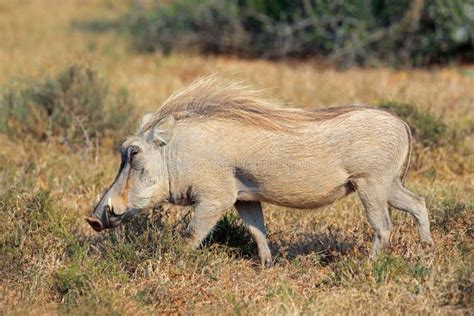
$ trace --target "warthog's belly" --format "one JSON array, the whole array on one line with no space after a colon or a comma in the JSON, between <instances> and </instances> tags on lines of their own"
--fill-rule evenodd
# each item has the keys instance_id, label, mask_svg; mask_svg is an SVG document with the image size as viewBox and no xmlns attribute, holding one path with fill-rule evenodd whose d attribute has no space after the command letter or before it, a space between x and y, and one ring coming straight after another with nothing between
<instances>
[{"instance_id":1,"label":"warthog's belly","mask_svg":"<svg viewBox=\"0 0 474 316\"><path fill-rule=\"evenodd\" d=\"M349 182L335 187L331 189L323 189L315 187L309 188L303 184L300 186L301 190L293 192L286 192L279 194L279 190L271 189L273 190L267 190L264 188L260 188L253 186L249 187L241 186L238 193L238 200L243 201L261 201L288 207L306 209L319 208L330 204L346 196L354 191L352 186Z\"/></svg>"}]
</instances>

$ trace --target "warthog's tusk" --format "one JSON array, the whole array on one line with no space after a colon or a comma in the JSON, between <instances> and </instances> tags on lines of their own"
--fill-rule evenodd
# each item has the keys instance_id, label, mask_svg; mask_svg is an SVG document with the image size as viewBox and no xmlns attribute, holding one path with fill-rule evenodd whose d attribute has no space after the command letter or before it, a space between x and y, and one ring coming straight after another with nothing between
<instances>
[{"instance_id":1,"label":"warthog's tusk","mask_svg":"<svg viewBox=\"0 0 474 316\"><path fill-rule=\"evenodd\" d=\"M108 199L108 206L111 211L112 209L112 204L110 196Z\"/></svg>"}]
</instances>

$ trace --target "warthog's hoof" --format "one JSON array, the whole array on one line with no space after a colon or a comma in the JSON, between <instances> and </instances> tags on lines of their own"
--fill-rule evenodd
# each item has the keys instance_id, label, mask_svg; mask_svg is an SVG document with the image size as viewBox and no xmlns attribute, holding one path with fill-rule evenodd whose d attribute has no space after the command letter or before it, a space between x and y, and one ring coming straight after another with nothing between
<instances>
[{"instance_id":1,"label":"warthog's hoof","mask_svg":"<svg viewBox=\"0 0 474 316\"><path fill-rule=\"evenodd\" d=\"M272 265L272 260L270 259L266 259L268 260L265 260L262 262L263 268L267 268L266 269L271 267Z\"/></svg>"},{"instance_id":2,"label":"warthog's hoof","mask_svg":"<svg viewBox=\"0 0 474 316\"><path fill-rule=\"evenodd\" d=\"M271 256L263 256L265 257L260 257L260 260L262 268L266 269L271 267L273 263Z\"/></svg>"},{"instance_id":3,"label":"warthog's hoof","mask_svg":"<svg viewBox=\"0 0 474 316\"><path fill-rule=\"evenodd\" d=\"M437 249L436 250L436 246L433 240L431 239L427 240L423 240L421 241L421 245L423 249L425 252L435 254Z\"/></svg>"}]
</instances>

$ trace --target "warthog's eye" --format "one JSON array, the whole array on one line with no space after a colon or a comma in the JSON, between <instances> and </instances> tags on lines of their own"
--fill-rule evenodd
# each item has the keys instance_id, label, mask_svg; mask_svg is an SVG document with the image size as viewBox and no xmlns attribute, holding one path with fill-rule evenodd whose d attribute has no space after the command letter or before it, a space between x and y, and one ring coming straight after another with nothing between
<instances>
[{"instance_id":1,"label":"warthog's eye","mask_svg":"<svg viewBox=\"0 0 474 316\"><path fill-rule=\"evenodd\" d=\"M140 153L141 149L137 146L131 146L129 150L129 154L130 160L134 160L133 159L138 153Z\"/></svg>"},{"instance_id":2,"label":"warthog's eye","mask_svg":"<svg viewBox=\"0 0 474 316\"><path fill-rule=\"evenodd\" d=\"M131 164L133 168L137 168L137 156L141 151L140 147L136 146L130 146L129 151L129 159Z\"/></svg>"}]
</instances>

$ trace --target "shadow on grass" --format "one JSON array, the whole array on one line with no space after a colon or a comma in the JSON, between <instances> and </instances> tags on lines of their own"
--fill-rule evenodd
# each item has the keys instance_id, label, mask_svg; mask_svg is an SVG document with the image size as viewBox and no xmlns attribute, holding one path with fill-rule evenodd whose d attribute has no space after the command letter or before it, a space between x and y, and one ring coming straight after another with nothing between
<instances>
[{"instance_id":1,"label":"shadow on grass","mask_svg":"<svg viewBox=\"0 0 474 316\"><path fill-rule=\"evenodd\" d=\"M230 212L225 214L223 218L219 221L213 230L202 243L203 248L216 246L225 249L231 255L239 259L249 259L253 257L258 260L256 245L238 215L232 212Z\"/></svg>"},{"instance_id":2,"label":"shadow on grass","mask_svg":"<svg viewBox=\"0 0 474 316\"><path fill-rule=\"evenodd\" d=\"M271 243L272 252L278 253L278 256L285 260L292 261L302 256L315 255L319 264L325 266L343 257L347 256L353 252L356 246L355 241L346 236L336 229L329 228L327 231L320 233L308 233L300 234L290 240L282 237L280 240Z\"/></svg>"}]
</instances>

